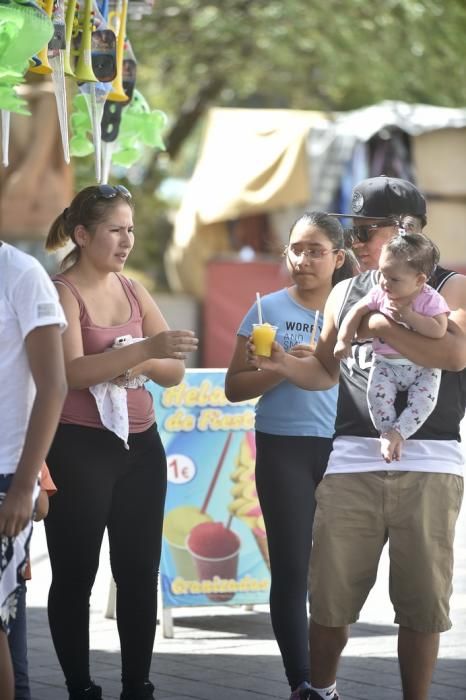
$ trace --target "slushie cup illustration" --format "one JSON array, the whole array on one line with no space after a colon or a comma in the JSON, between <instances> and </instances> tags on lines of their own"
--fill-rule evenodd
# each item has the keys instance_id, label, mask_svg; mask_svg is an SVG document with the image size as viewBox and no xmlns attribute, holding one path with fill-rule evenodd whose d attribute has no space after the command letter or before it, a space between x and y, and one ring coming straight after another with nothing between
<instances>
[{"instance_id":1,"label":"slushie cup illustration","mask_svg":"<svg viewBox=\"0 0 466 700\"><path fill-rule=\"evenodd\" d=\"M187 580L197 580L197 572L192 559L191 555L186 548L186 540L192 528L202 523L207 523L212 521L211 517L206 513L202 513L200 509L194 506L187 505L174 508L167 513L164 519L163 533L169 547L170 551L175 567L177 575Z\"/></svg>"},{"instance_id":2,"label":"slushie cup illustration","mask_svg":"<svg viewBox=\"0 0 466 700\"><path fill-rule=\"evenodd\" d=\"M192 557L196 567L199 581L213 580L215 576L224 580L237 580L238 558L240 547L240 539L232 530L228 529L220 522L209 522L201 523L193 528L187 537L186 546ZM234 596L234 592L213 592L207 594L208 599L219 602L226 602Z\"/></svg>"},{"instance_id":3,"label":"slushie cup illustration","mask_svg":"<svg viewBox=\"0 0 466 700\"><path fill-rule=\"evenodd\" d=\"M266 323L262 324L253 324L252 337L256 354L261 356L270 357L272 345L277 331L277 326Z\"/></svg>"}]
</instances>

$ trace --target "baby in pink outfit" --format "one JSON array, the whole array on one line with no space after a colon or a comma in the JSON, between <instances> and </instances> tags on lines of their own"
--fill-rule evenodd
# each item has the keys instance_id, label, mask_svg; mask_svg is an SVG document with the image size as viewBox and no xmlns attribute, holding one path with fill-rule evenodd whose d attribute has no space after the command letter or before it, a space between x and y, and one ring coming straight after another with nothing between
<instances>
[{"instance_id":1,"label":"baby in pink outfit","mask_svg":"<svg viewBox=\"0 0 466 700\"><path fill-rule=\"evenodd\" d=\"M380 282L350 310L340 327L334 351L335 357L342 359L351 355L351 342L363 317L371 311L378 311L425 337L440 338L446 333L449 309L443 297L426 283L435 268L440 255L435 244L422 234L408 234L402 232L383 247L379 264ZM373 341L373 355L367 394L369 410L373 422L381 437L381 453L386 462L400 459L403 441L415 433L436 406L442 370L422 367L401 356L396 350L376 337ZM395 408L395 400L398 391L407 391L407 405L398 417Z\"/></svg>"}]
</instances>

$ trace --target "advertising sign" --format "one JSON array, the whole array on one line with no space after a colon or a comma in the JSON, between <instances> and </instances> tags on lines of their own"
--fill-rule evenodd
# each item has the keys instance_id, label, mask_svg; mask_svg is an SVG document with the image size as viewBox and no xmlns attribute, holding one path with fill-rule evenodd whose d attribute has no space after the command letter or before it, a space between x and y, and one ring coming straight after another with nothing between
<instances>
[{"instance_id":1,"label":"advertising sign","mask_svg":"<svg viewBox=\"0 0 466 700\"><path fill-rule=\"evenodd\" d=\"M268 603L270 580L267 544L264 525L255 487L254 400L235 404L229 404L224 392L225 370L187 370L184 381L176 387L164 388L150 382L146 385L153 394L158 427L167 453L168 488L165 512L163 545L160 573L163 606L167 608L226 604L243 605Z\"/></svg>"}]
</instances>

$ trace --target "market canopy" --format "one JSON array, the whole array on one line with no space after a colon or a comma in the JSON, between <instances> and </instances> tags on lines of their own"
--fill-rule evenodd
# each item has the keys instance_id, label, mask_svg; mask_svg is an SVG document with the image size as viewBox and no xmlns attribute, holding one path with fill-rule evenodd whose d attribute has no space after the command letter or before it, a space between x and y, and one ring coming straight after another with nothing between
<instances>
[{"instance_id":1,"label":"market canopy","mask_svg":"<svg viewBox=\"0 0 466 700\"><path fill-rule=\"evenodd\" d=\"M227 223L252 214L275 213L288 209L293 212L307 208L333 210L332 203L342 207L339 211L348 211L352 186L356 181L377 174L377 153L372 164L368 156L368 142L380 133L380 151L402 131L411 138L410 148L402 152L402 139L396 142L399 176L415 180L422 191L433 200L432 213L448 199L455 198L455 227L466 221L466 110L388 101L350 112L327 114L309 111L216 108L209 111L198 160L176 218L173 242L166 255L167 272L172 289L187 291L202 299L204 295L204 269L207 261L221 254L233 252Z\"/></svg>"}]
</instances>

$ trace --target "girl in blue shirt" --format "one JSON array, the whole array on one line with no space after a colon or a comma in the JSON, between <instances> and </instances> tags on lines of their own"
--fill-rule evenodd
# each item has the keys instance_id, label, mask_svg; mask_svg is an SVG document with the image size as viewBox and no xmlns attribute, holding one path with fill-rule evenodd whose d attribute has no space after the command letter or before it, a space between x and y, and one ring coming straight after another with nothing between
<instances>
[{"instance_id":1,"label":"girl in blue shirt","mask_svg":"<svg viewBox=\"0 0 466 700\"><path fill-rule=\"evenodd\" d=\"M256 485L267 533L271 570L270 610L272 624L291 689L290 700L304 700L310 696L307 604L307 578L312 539L312 528L315 506L314 492L325 471L331 448L337 400L337 387L324 391L309 392L293 385L272 371L256 369L247 362L247 344L252 332L252 324L258 322L258 312L255 304L245 316L238 331L236 346L226 377L225 392L229 401L238 402L260 396L256 409ZM261 301L263 320L278 327L276 340L291 354L301 358L313 352L310 341L318 310L321 316L327 298L334 284L355 274L354 258L345 246L344 232L338 220L322 212L311 212L303 214L293 225L284 254L294 284L290 287L264 296Z\"/></svg>"}]
</instances>

